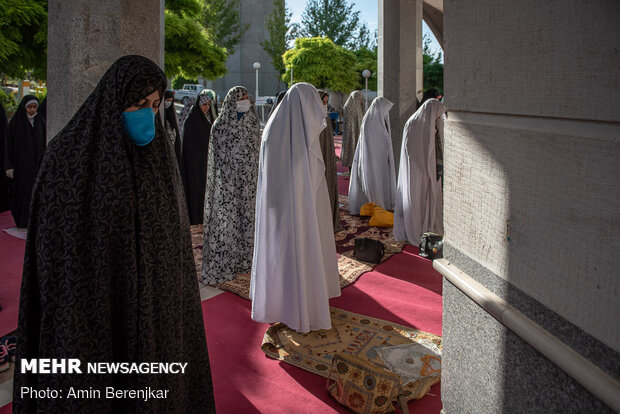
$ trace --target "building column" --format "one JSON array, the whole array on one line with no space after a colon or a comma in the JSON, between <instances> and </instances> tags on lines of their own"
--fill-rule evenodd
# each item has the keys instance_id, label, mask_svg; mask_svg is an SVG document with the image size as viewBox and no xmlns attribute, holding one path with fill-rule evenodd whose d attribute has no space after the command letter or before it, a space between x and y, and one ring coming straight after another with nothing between
<instances>
[{"instance_id":1,"label":"building column","mask_svg":"<svg viewBox=\"0 0 620 414\"><path fill-rule=\"evenodd\" d=\"M403 128L408 118L416 111L417 103L422 98L423 82L422 36L423 0L378 0L378 96L382 96L394 103L390 115L392 140L397 170L400 154Z\"/></svg>"},{"instance_id":2,"label":"building column","mask_svg":"<svg viewBox=\"0 0 620 414\"><path fill-rule=\"evenodd\" d=\"M48 58L47 69L48 98L47 121L48 140L52 138L65 126L95 87L104 73L115 60L124 55L137 54L150 58L163 68L164 58L164 0L119 0L100 2L95 2L88 0L50 0L48 7Z\"/></svg>"},{"instance_id":3,"label":"building column","mask_svg":"<svg viewBox=\"0 0 620 414\"><path fill-rule=\"evenodd\" d=\"M620 1L587 2L570 0L560 2L479 0L474 2L445 1L444 18L446 103L449 109L444 138L444 260L482 286L474 294L466 288L475 284L468 279L465 286L449 274L443 282L443 333L441 397L444 413L606 413L615 411L608 402L614 399L619 413L620 379L620 277L619 187L620 163L620 72L618 60ZM557 355L569 355L576 370L563 370ZM509 319L518 312L525 317L516 327ZM546 348L540 345L551 337L562 343ZM608 377L616 383L615 392L604 386ZM498 298L480 300L487 290ZM566 351L564 345L581 355L581 359ZM491 308L501 302L501 313ZM586 370L583 358L594 366ZM551 99L544 92L553 91Z\"/></svg>"}]
</instances>

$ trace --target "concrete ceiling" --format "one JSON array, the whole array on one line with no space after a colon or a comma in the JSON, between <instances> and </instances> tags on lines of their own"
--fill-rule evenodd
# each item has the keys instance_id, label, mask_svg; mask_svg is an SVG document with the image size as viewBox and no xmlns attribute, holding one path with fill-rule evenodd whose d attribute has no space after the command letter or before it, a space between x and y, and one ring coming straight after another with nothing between
<instances>
[{"instance_id":1,"label":"concrete ceiling","mask_svg":"<svg viewBox=\"0 0 620 414\"><path fill-rule=\"evenodd\" d=\"M424 0L423 5L423 19L431 30L436 38L441 47L443 48L443 0Z\"/></svg>"}]
</instances>

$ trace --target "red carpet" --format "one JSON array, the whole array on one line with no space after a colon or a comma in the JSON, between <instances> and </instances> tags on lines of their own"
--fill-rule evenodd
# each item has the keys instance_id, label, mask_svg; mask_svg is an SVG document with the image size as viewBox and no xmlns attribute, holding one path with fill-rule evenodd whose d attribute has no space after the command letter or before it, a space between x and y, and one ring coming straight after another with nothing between
<instances>
[{"instance_id":1,"label":"red carpet","mask_svg":"<svg viewBox=\"0 0 620 414\"><path fill-rule=\"evenodd\" d=\"M253 322L250 317L251 303L229 292L225 293L202 303L215 390L217 411L222 413L253 412L270 413L279 412L313 413L350 412L331 399L326 391L326 379L287 364L269 359L260 350L263 334L269 325ZM430 262L415 255L416 248L407 246L404 252L394 256L371 272L364 275L353 285L343 289L341 297L331 300L332 306L410 326L441 335L441 318L442 304L440 275L433 270ZM439 413L441 409L440 384L436 384L425 398L410 403L410 412Z\"/></svg>"},{"instance_id":2,"label":"red carpet","mask_svg":"<svg viewBox=\"0 0 620 414\"><path fill-rule=\"evenodd\" d=\"M26 241L9 235L2 230L8 228L14 227L15 225L10 212L4 212L0 214L0 264L0 305L3 311L0 311L0 337L5 335L13 331L17 328L17 318L18 312L19 294L23 264L23 259Z\"/></svg>"}]
</instances>

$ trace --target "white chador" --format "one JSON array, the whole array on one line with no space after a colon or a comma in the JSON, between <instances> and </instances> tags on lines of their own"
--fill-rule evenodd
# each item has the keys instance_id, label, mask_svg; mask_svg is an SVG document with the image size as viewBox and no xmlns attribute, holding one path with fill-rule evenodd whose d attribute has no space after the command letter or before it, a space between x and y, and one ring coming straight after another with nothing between
<instances>
[{"instance_id":1,"label":"white chador","mask_svg":"<svg viewBox=\"0 0 620 414\"><path fill-rule=\"evenodd\" d=\"M331 328L329 298L340 296L339 275L329 198L325 176L325 169L318 135L325 126L325 114L318 92L311 84L297 82L287 93L265 127L261 145L256 203L255 238L250 293L252 304L252 320L269 323L282 322L292 329L303 333L314 330Z\"/></svg>"},{"instance_id":2,"label":"white chador","mask_svg":"<svg viewBox=\"0 0 620 414\"><path fill-rule=\"evenodd\" d=\"M445 106L436 99L429 99L411 116L405 125L403 135L399 171L396 202L394 212L394 238L400 242L406 240L415 245L419 244L423 232L433 232L443 234L443 208L441 179L437 179L436 154L436 132L443 146L443 129Z\"/></svg>"},{"instance_id":3,"label":"white chador","mask_svg":"<svg viewBox=\"0 0 620 414\"><path fill-rule=\"evenodd\" d=\"M394 205L396 189L396 182L393 150L391 138L389 112L393 104L384 97L377 97L373 101L363 119L360 133L350 174L350 180L348 197L350 213L356 215L360 213L361 206L367 203L372 202L387 210L391 210Z\"/></svg>"}]
</instances>

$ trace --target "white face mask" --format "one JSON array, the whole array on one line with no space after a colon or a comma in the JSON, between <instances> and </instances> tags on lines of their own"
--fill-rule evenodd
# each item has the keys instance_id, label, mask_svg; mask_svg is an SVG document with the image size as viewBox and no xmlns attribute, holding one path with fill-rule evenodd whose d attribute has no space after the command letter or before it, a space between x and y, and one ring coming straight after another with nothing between
<instances>
[{"instance_id":1,"label":"white face mask","mask_svg":"<svg viewBox=\"0 0 620 414\"><path fill-rule=\"evenodd\" d=\"M251 104L250 100L246 99L246 100L237 101L237 112L244 113L249 111L251 106Z\"/></svg>"},{"instance_id":2,"label":"white face mask","mask_svg":"<svg viewBox=\"0 0 620 414\"><path fill-rule=\"evenodd\" d=\"M171 101L166 101L164 102L165 108L166 109L167 109L171 106L173 102Z\"/></svg>"}]
</instances>

